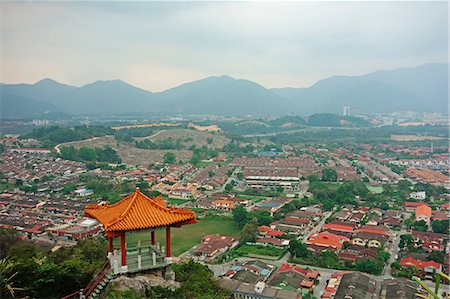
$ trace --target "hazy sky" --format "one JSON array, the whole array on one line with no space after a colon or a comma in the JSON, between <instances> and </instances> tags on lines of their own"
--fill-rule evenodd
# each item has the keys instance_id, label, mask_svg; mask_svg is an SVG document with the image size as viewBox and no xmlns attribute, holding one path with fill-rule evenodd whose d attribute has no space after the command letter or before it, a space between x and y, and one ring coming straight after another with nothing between
<instances>
[{"instance_id":1,"label":"hazy sky","mask_svg":"<svg viewBox=\"0 0 450 299\"><path fill-rule=\"evenodd\" d=\"M376 70L418 65L430 62L448 62L448 2L401 2L157 2L33 2L1 2L0 28L1 32L0 82L12 83L21 82L33 83L47 77L78 86L98 80L119 79L148 90L159 91L187 82L214 75L228 75L255 81L267 87L299 87L308 86L323 78L334 75L359 75Z\"/></svg>"}]
</instances>

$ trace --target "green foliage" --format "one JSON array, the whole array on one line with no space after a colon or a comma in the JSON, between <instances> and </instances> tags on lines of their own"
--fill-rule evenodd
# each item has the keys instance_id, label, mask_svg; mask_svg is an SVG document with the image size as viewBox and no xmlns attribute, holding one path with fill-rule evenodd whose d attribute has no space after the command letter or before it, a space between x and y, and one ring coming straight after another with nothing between
<instances>
[{"instance_id":1,"label":"green foliage","mask_svg":"<svg viewBox=\"0 0 450 299\"><path fill-rule=\"evenodd\" d=\"M166 298L213 298L226 299L230 298L230 292L220 287L217 281L213 276L213 272L209 270L207 266L202 265L191 260L185 264L174 264L173 269L176 275L175 276L177 281L181 282L181 287L174 292L173 296L169 296Z\"/></svg>"},{"instance_id":2,"label":"green foliage","mask_svg":"<svg viewBox=\"0 0 450 299\"><path fill-rule=\"evenodd\" d=\"M258 232L258 226L256 222L255 221L251 221L251 222L244 225L241 231L240 236L240 241L243 243L256 241Z\"/></svg>"},{"instance_id":3,"label":"green foliage","mask_svg":"<svg viewBox=\"0 0 450 299\"><path fill-rule=\"evenodd\" d=\"M282 248L275 247L270 245L265 246L263 245L250 245L244 244L234 251L236 254L243 256L260 255L274 257L280 257L285 254L286 250Z\"/></svg>"},{"instance_id":4,"label":"green foliage","mask_svg":"<svg viewBox=\"0 0 450 299\"><path fill-rule=\"evenodd\" d=\"M412 229L417 231L421 231L426 232L428 229L428 227L425 221L423 220L419 220L421 221L414 221L412 225Z\"/></svg>"},{"instance_id":5,"label":"green foliage","mask_svg":"<svg viewBox=\"0 0 450 299\"><path fill-rule=\"evenodd\" d=\"M292 256L299 258L308 258L311 254L311 253L307 246L302 242L296 239L295 240L291 240L289 245L289 249L288 249Z\"/></svg>"},{"instance_id":6,"label":"green foliage","mask_svg":"<svg viewBox=\"0 0 450 299\"><path fill-rule=\"evenodd\" d=\"M248 213L242 205L240 205L234 209L232 213L233 214L233 218L235 222L237 228L242 229L247 222L248 220Z\"/></svg>"},{"instance_id":7,"label":"green foliage","mask_svg":"<svg viewBox=\"0 0 450 299\"><path fill-rule=\"evenodd\" d=\"M368 121L364 119L359 117L345 116L340 116L335 114L327 113L321 113L317 114L314 114L309 117L308 121L308 125L313 126L337 127L346 126L358 126L365 127L369 126Z\"/></svg>"},{"instance_id":8,"label":"green foliage","mask_svg":"<svg viewBox=\"0 0 450 299\"><path fill-rule=\"evenodd\" d=\"M434 221L432 223L432 231L436 233L440 233L448 235L449 233L450 235L450 220L448 219L444 220L440 220Z\"/></svg>"},{"instance_id":9,"label":"green foliage","mask_svg":"<svg viewBox=\"0 0 450 299\"><path fill-rule=\"evenodd\" d=\"M382 262L378 260L369 259L366 259L362 260L357 260L355 266L355 270L375 275L379 275L382 273L384 266Z\"/></svg>"},{"instance_id":10,"label":"green foliage","mask_svg":"<svg viewBox=\"0 0 450 299\"><path fill-rule=\"evenodd\" d=\"M79 150L78 155L80 159L84 161L88 161L93 162L97 160L97 153L95 149L93 148L85 147L81 147Z\"/></svg>"},{"instance_id":11,"label":"green foliage","mask_svg":"<svg viewBox=\"0 0 450 299\"><path fill-rule=\"evenodd\" d=\"M78 290L86 285L91 278L95 270L99 268L103 262L106 256L106 242L102 239L88 239L83 241L79 241L74 247L68 247L62 248L54 252L47 253L37 249L30 243L20 240L15 239L15 235L6 231L7 237L2 235L2 240L9 241L4 248L8 253L8 258L13 264L13 273L18 272L14 277L14 282L19 286L24 288L23 292L20 292L21 296L28 296L36 298L51 298L60 297L66 294Z\"/></svg>"},{"instance_id":12,"label":"green foliage","mask_svg":"<svg viewBox=\"0 0 450 299\"><path fill-rule=\"evenodd\" d=\"M116 151L109 146L106 146L102 148L98 148L82 147L78 150L71 146L66 147L61 147L59 156L64 159L68 160L90 162L100 162L117 163L121 163L121 160Z\"/></svg>"},{"instance_id":13,"label":"green foliage","mask_svg":"<svg viewBox=\"0 0 450 299\"><path fill-rule=\"evenodd\" d=\"M379 251L377 255L377 259L378 259L384 263L388 262L391 256L389 252L382 250L383 251Z\"/></svg>"},{"instance_id":14,"label":"green foliage","mask_svg":"<svg viewBox=\"0 0 450 299\"><path fill-rule=\"evenodd\" d=\"M176 158L175 154L171 152L166 152L168 153L165 153L163 157L165 165L166 164L174 164L176 162Z\"/></svg>"},{"instance_id":15,"label":"green foliage","mask_svg":"<svg viewBox=\"0 0 450 299\"><path fill-rule=\"evenodd\" d=\"M401 250L405 250L406 249L409 251L414 251L413 242L414 240L412 235L410 234L404 234L400 236L399 247Z\"/></svg>"},{"instance_id":16,"label":"green foliage","mask_svg":"<svg viewBox=\"0 0 450 299\"><path fill-rule=\"evenodd\" d=\"M444 264L445 260L445 252L441 251L433 251L428 254L428 260L432 260L442 264Z\"/></svg>"},{"instance_id":17,"label":"green foliage","mask_svg":"<svg viewBox=\"0 0 450 299\"><path fill-rule=\"evenodd\" d=\"M55 126L48 127L35 128L29 133L20 137L26 139L33 138L38 140L42 142L44 147L51 147L57 144L72 141L82 140L87 139L92 137L110 135L114 134L113 130L109 128L101 126L77 126L72 128Z\"/></svg>"},{"instance_id":18,"label":"green foliage","mask_svg":"<svg viewBox=\"0 0 450 299\"><path fill-rule=\"evenodd\" d=\"M327 169L323 169L322 181L328 181L333 182L337 181L337 173L335 169L325 168Z\"/></svg>"},{"instance_id":19,"label":"green foliage","mask_svg":"<svg viewBox=\"0 0 450 299\"><path fill-rule=\"evenodd\" d=\"M155 150L180 150L185 148L182 144L182 140L180 139L173 140L173 139L169 137L170 138L160 140L152 141L148 139L144 139L140 141L135 141L135 146L139 148Z\"/></svg>"},{"instance_id":20,"label":"green foliage","mask_svg":"<svg viewBox=\"0 0 450 299\"><path fill-rule=\"evenodd\" d=\"M110 290L105 298L106 299L143 299L143 297L133 289L121 290L111 289L113 290ZM151 298L157 298L152 296Z\"/></svg>"}]
</instances>

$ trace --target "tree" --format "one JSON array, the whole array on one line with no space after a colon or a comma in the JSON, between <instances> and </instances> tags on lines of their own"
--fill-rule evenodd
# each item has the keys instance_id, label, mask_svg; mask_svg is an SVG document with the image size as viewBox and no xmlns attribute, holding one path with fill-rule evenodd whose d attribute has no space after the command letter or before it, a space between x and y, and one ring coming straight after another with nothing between
<instances>
[{"instance_id":1,"label":"tree","mask_svg":"<svg viewBox=\"0 0 450 299\"><path fill-rule=\"evenodd\" d=\"M289 249L288 249L292 256L299 258L305 258L309 257L310 253L310 252L307 246L302 242L296 239L295 240L291 240L289 244Z\"/></svg>"},{"instance_id":2,"label":"tree","mask_svg":"<svg viewBox=\"0 0 450 299\"><path fill-rule=\"evenodd\" d=\"M412 225L413 229L413 230L426 232L428 229L428 227L425 221L423 220L419 220L421 221L414 221Z\"/></svg>"},{"instance_id":3,"label":"tree","mask_svg":"<svg viewBox=\"0 0 450 299\"><path fill-rule=\"evenodd\" d=\"M358 271L367 273L375 275L377 275L381 274L384 267L382 262L372 259L366 259L362 260L357 260L355 265L355 269Z\"/></svg>"},{"instance_id":4,"label":"tree","mask_svg":"<svg viewBox=\"0 0 450 299\"><path fill-rule=\"evenodd\" d=\"M384 263L387 263L385 262L389 261L390 257L391 257L390 253L386 252L388 251L381 250L383 251L379 251L377 255L377 258Z\"/></svg>"},{"instance_id":5,"label":"tree","mask_svg":"<svg viewBox=\"0 0 450 299\"><path fill-rule=\"evenodd\" d=\"M328 181L333 182L337 181L337 173L335 169L325 168L327 169L323 169L322 181Z\"/></svg>"},{"instance_id":6,"label":"tree","mask_svg":"<svg viewBox=\"0 0 450 299\"><path fill-rule=\"evenodd\" d=\"M257 221L259 225L264 225L264 226L268 225L273 222L273 218L271 216L270 212L266 211L255 211L254 215L256 216Z\"/></svg>"},{"instance_id":7,"label":"tree","mask_svg":"<svg viewBox=\"0 0 450 299\"><path fill-rule=\"evenodd\" d=\"M168 153L165 153L163 157L165 165L166 164L172 164L176 162L176 158L175 154L171 152L166 152Z\"/></svg>"},{"instance_id":8,"label":"tree","mask_svg":"<svg viewBox=\"0 0 450 299\"><path fill-rule=\"evenodd\" d=\"M244 225L240 233L240 239L242 243L251 242L252 242L256 241L258 232L258 226L256 222L255 221L251 221L251 222Z\"/></svg>"},{"instance_id":9,"label":"tree","mask_svg":"<svg viewBox=\"0 0 450 299\"><path fill-rule=\"evenodd\" d=\"M15 282L15 277L18 273L14 271L14 266L13 262L4 258L0 260L0 287L1 285L0 293L0 297L2 298L12 296L10 297L15 297L15 295L16 291L20 291L24 289L14 286Z\"/></svg>"},{"instance_id":10,"label":"tree","mask_svg":"<svg viewBox=\"0 0 450 299\"><path fill-rule=\"evenodd\" d=\"M197 165L200 161L201 160L199 156L195 154L193 154L190 160L190 163L194 165Z\"/></svg>"},{"instance_id":11,"label":"tree","mask_svg":"<svg viewBox=\"0 0 450 299\"><path fill-rule=\"evenodd\" d=\"M230 191L233 190L234 186L234 181L232 180L231 182L225 185L225 189L226 191Z\"/></svg>"},{"instance_id":12,"label":"tree","mask_svg":"<svg viewBox=\"0 0 450 299\"><path fill-rule=\"evenodd\" d=\"M80 159L81 159L85 161L89 161L93 162L97 160L97 151L93 148L85 147L81 147L78 154Z\"/></svg>"},{"instance_id":13,"label":"tree","mask_svg":"<svg viewBox=\"0 0 450 299\"><path fill-rule=\"evenodd\" d=\"M414 240L412 235L410 234L404 234L400 236L399 247L400 249L404 250L406 246L408 248L409 248L413 246L413 240Z\"/></svg>"},{"instance_id":14,"label":"tree","mask_svg":"<svg viewBox=\"0 0 450 299\"><path fill-rule=\"evenodd\" d=\"M437 220L432 222L432 231L436 233L449 234L450 234L450 220L448 219L444 220Z\"/></svg>"},{"instance_id":15,"label":"tree","mask_svg":"<svg viewBox=\"0 0 450 299\"><path fill-rule=\"evenodd\" d=\"M238 205L232 212L234 221L235 221L236 227L240 229L244 226L248 219L248 213L242 205Z\"/></svg>"},{"instance_id":16,"label":"tree","mask_svg":"<svg viewBox=\"0 0 450 299\"><path fill-rule=\"evenodd\" d=\"M75 161L79 160L78 153L76 149L72 146L68 146L70 147L62 147L60 150L60 157L67 160L71 160Z\"/></svg>"},{"instance_id":17,"label":"tree","mask_svg":"<svg viewBox=\"0 0 450 299\"><path fill-rule=\"evenodd\" d=\"M439 263L443 264L445 261L445 253L441 251L433 251L428 254L428 260L432 260Z\"/></svg>"}]
</instances>

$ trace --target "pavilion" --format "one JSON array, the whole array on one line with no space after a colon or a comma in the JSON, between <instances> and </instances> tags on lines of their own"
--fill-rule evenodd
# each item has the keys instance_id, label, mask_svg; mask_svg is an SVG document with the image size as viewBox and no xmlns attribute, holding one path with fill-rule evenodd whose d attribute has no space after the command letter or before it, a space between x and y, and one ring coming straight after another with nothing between
<instances>
[{"instance_id":1,"label":"pavilion","mask_svg":"<svg viewBox=\"0 0 450 299\"><path fill-rule=\"evenodd\" d=\"M195 215L191 210L171 207L167 207L162 197L158 197L151 199L141 192L137 187L136 191L118 202L111 205L104 203L97 205L87 205L85 209L85 216L94 218L100 222L103 226L105 231L105 235L108 239L108 256L111 268L115 274L129 273L170 266L171 260L171 240L170 235L171 227L180 227L187 224L192 224L197 222ZM127 242L126 235L130 236L136 232L148 232L148 239L136 241ZM165 249L156 242L155 230L165 229L166 243ZM114 249L114 243L112 239L116 237L120 238L120 249Z\"/></svg>"}]
</instances>

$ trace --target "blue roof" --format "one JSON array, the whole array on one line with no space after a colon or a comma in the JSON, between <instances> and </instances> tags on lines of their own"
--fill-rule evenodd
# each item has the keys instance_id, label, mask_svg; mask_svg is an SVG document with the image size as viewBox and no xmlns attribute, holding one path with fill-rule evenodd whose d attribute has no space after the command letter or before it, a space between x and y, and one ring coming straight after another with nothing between
<instances>
[{"instance_id":1,"label":"blue roof","mask_svg":"<svg viewBox=\"0 0 450 299\"><path fill-rule=\"evenodd\" d=\"M267 269L262 269L264 270L261 270L260 274L261 272L261 275L266 276L271 272Z\"/></svg>"}]
</instances>

